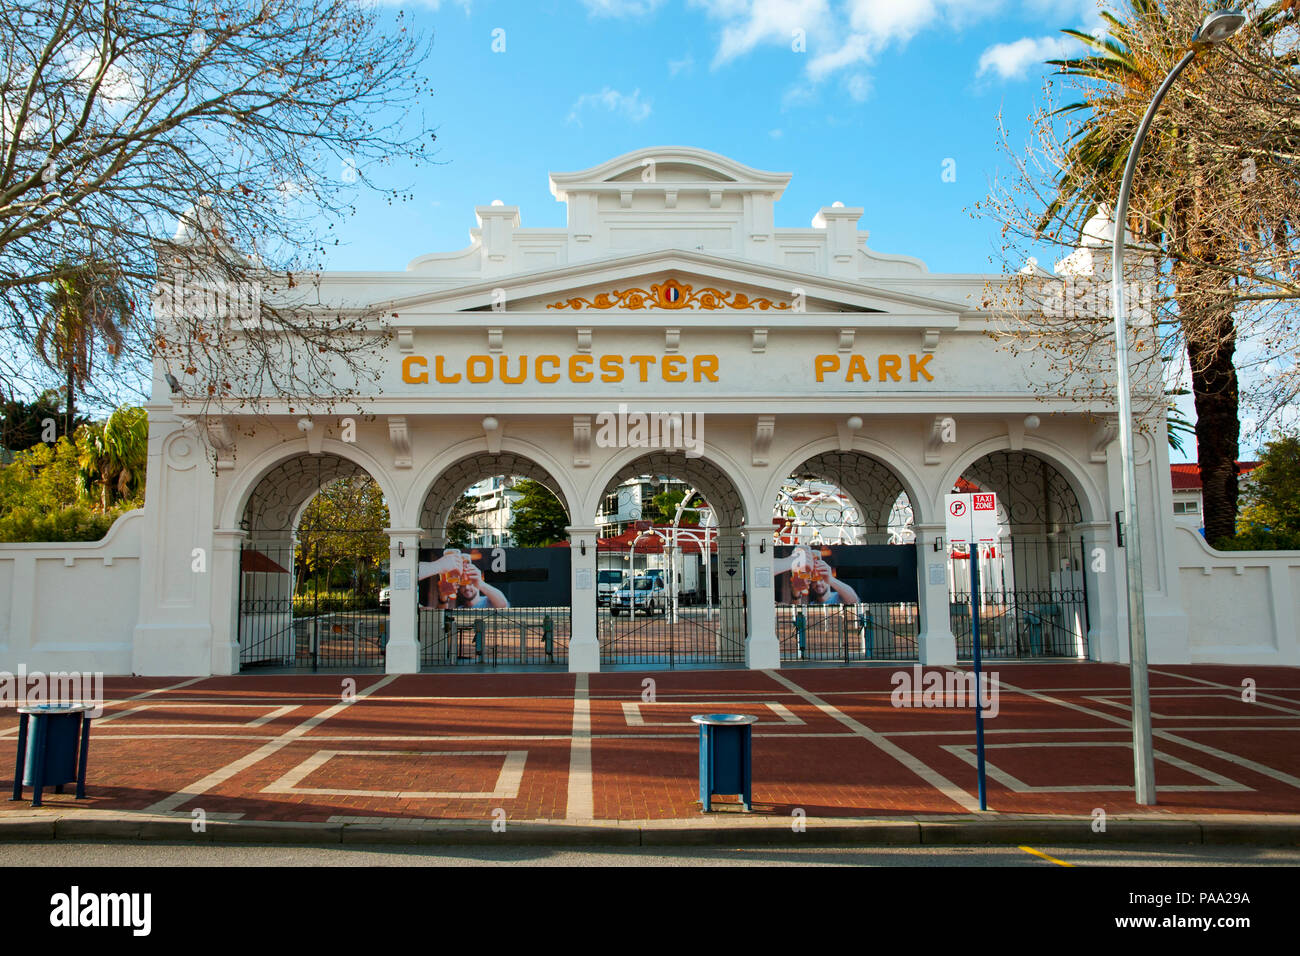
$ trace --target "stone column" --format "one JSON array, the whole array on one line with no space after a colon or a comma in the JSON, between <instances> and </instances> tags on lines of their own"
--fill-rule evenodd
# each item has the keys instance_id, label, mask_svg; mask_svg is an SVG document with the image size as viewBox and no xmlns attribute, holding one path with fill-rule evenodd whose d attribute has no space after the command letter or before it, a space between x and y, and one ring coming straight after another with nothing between
<instances>
[{"instance_id":1,"label":"stone column","mask_svg":"<svg viewBox=\"0 0 1300 956\"><path fill-rule=\"evenodd\" d=\"M420 647L417 633L418 611L418 555L421 532L420 528L388 528L384 531L390 536L389 575L390 599L387 645L386 650L386 674L418 674L420 667Z\"/></svg>"},{"instance_id":2,"label":"stone column","mask_svg":"<svg viewBox=\"0 0 1300 956\"><path fill-rule=\"evenodd\" d=\"M775 619L775 590L772 564L774 527L770 523L765 525L748 525L743 528L745 553L745 579L744 584L747 600L746 664L751 669L777 669L780 665L780 651Z\"/></svg>"},{"instance_id":3,"label":"stone column","mask_svg":"<svg viewBox=\"0 0 1300 956\"><path fill-rule=\"evenodd\" d=\"M575 673L595 673L600 671L600 651L597 630L596 580L597 574L597 528L593 526L570 526L566 528L569 537L571 557L571 631L569 643L569 671Z\"/></svg>"},{"instance_id":4,"label":"stone column","mask_svg":"<svg viewBox=\"0 0 1300 956\"><path fill-rule=\"evenodd\" d=\"M1083 575L1087 585L1088 631L1088 659L1096 661L1117 662L1121 661L1120 652L1118 602L1126 599L1124 554L1115 547L1115 529L1111 523L1102 521L1077 524L1073 534L1083 538Z\"/></svg>"},{"instance_id":5,"label":"stone column","mask_svg":"<svg viewBox=\"0 0 1300 956\"><path fill-rule=\"evenodd\" d=\"M240 672L239 620L240 616L241 550L247 533L239 529L218 529L214 534L212 565L210 570L212 575L212 675L230 675Z\"/></svg>"},{"instance_id":6,"label":"stone column","mask_svg":"<svg viewBox=\"0 0 1300 956\"><path fill-rule=\"evenodd\" d=\"M948 554L947 541L937 553L934 548L936 541L945 536L945 525L916 525L915 530L918 554L920 630L918 637L918 653L922 664L936 666L955 664L957 659L956 639L951 629Z\"/></svg>"}]
</instances>

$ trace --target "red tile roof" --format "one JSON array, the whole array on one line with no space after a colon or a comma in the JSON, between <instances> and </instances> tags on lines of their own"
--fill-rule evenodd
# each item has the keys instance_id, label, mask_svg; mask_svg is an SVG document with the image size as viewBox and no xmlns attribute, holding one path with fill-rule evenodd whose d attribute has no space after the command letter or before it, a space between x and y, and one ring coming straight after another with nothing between
<instances>
[{"instance_id":1,"label":"red tile roof","mask_svg":"<svg viewBox=\"0 0 1300 956\"><path fill-rule=\"evenodd\" d=\"M1176 491L1196 491L1201 489L1202 483L1198 463L1176 463L1171 465L1172 488ZM1239 475L1244 475L1258 467L1259 461L1238 461Z\"/></svg>"}]
</instances>

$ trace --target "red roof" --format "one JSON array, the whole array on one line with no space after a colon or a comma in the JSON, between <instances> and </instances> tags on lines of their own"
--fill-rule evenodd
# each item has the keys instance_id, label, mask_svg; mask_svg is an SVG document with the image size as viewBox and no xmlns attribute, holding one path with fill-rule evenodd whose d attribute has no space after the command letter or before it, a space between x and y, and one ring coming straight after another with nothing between
<instances>
[{"instance_id":1,"label":"red roof","mask_svg":"<svg viewBox=\"0 0 1300 956\"><path fill-rule=\"evenodd\" d=\"M1198 491L1202 488L1202 484L1199 465L1195 463L1176 463L1171 465L1172 488L1176 491ZM1238 461L1239 475L1245 475L1257 468L1260 463L1256 461Z\"/></svg>"},{"instance_id":2,"label":"red roof","mask_svg":"<svg viewBox=\"0 0 1300 956\"><path fill-rule=\"evenodd\" d=\"M289 574L288 570L283 567L266 555L258 551L245 549L241 553L241 571L245 573L272 573Z\"/></svg>"}]
</instances>

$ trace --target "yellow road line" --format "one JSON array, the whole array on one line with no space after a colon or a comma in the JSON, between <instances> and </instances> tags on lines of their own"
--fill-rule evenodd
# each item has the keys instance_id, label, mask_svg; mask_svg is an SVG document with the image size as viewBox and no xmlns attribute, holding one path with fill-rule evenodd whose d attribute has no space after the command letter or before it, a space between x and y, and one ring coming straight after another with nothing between
<instances>
[{"instance_id":1,"label":"yellow road line","mask_svg":"<svg viewBox=\"0 0 1300 956\"><path fill-rule=\"evenodd\" d=\"M1065 867L1072 867L1075 865L1061 860L1028 846L1018 846L1021 851L1037 856L1054 864Z\"/></svg>"}]
</instances>

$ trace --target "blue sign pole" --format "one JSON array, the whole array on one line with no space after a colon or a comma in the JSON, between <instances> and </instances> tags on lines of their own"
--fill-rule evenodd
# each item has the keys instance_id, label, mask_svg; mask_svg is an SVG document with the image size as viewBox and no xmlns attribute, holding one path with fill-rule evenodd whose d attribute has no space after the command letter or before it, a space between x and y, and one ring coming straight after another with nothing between
<instances>
[{"instance_id":1,"label":"blue sign pole","mask_svg":"<svg viewBox=\"0 0 1300 956\"><path fill-rule=\"evenodd\" d=\"M980 611L979 574L979 541L971 540L969 547L972 610L973 665L975 681L976 726L978 791L980 811L987 810L983 716L981 673Z\"/></svg>"}]
</instances>

